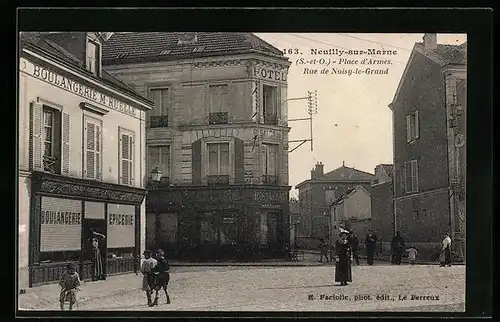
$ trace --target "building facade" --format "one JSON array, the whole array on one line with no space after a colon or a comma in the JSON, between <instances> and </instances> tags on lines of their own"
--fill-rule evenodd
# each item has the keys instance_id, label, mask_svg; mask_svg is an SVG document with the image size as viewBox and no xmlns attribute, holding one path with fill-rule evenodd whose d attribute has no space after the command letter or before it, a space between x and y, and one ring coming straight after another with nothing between
<instances>
[{"instance_id":1,"label":"building facade","mask_svg":"<svg viewBox=\"0 0 500 322\"><path fill-rule=\"evenodd\" d=\"M375 175L369 173L345 166L345 164L338 168L327 173L324 173L324 165L318 162L311 171L311 179L299 183L296 187L299 191L299 199L300 211L302 218L299 229L301 236L307 236L312 239L323 238L328 238L329 234L329 228L330 206L332 202L339 198L350 188L360 185L368 191Z\"/></svg>"},{"instance_id":2,"label":"building facade","mask_svg":"<svg viewBox=\"0 0 500 322\"><path fill-rule=\"evenodd\" d=\"M287 71L290 63L282 52L249 33L117 33L105 44L103 64L116 76L156 102L155 108L147 115L148 121L147 131L148 173L158 169L163 176L148 196L147 213L147 234L149 247L163 247L172 258L214 259L246 254L245 256L279 252L289 241L288 133L287 120Z\"/></svg>"},{"instance_id":3,"label":"building facade","mask_svg":"<svg viewBox=\"0 0 500 322\"><path fill-rule=\"evenodd\" d=\"M19 285L21 289L58 280L66 262L75 262L82 279L90 278L92 251L90 239L94 231L107 236L99 245L103 259L104 273L108 275L136 271L137 257L145 246L145 191L142 179L145 175L145 113L155 105L101 69L100 58L101 48L106 39L99 33L58 33L21 33L19 53L19 165L19 246L18 253Z\"/></svg>"},{"instance_id":4,"label":"building facade","mask_svg":"<svg viewBox=\"0 0 500 322\"><path fill-rule=\"evenodd\" d=\"M394 218L393 189L394 167L390 164L380 164L375 167L375 178L371 186L371 209L372 213L371 222L371 228L377 236L381 244L382 250L385 254L390 252L390 242L395 233L394 228Z\"/></svg>"},{"instance_id":5,"label":"building facade","mask_svg":"<svg viewBox=\"0 0 500 322\"><path fill-rule=\"evenodd\" d=\"M452 235L457 256L463 257L465 249L465 143L466 79L466 43L459 45L445 45L437 44L436 34L425 34L423 43L415 44L393 101L390 106L393 112L394 158L395 175L394 188L394 202L396 226L410 242L420 244L420 248L432 255L439 251L439 244L445 231Z\"/></svg>"}]
</instances>

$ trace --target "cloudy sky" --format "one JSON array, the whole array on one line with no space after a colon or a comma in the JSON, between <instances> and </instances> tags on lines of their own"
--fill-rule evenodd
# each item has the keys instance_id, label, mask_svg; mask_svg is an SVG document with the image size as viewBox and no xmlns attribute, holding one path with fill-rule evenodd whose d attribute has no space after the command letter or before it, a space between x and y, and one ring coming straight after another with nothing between
<instances>
[{"instance_id":1,"label":"cloudy sky","mask_svg":"<svg viewBox=\"0 0 500 322\"><path fill-rule=\"evenodd\" d=\"M288 76L288 98L307 96L307 90L318 90L318 112L313 119L313 131L314 147L311 153L309 142L289 154L291 195L296 197L295 185L310 178L310 170L318 162L324 162L325 172L339 168L344 160L347 166L373 173L376 165L382 163L392 163L393 152L392 147L392 117L388 104L392 102L397 87L415 42L421 42L424 34L369 34L319 33L255 33L262 39L282 50L297 48L302 55L291 54L287 55L292 63ZM339 59L338 55L311 56L311 49L342 49L365 50L373 48L398 51L396 55L388 56L378 56L379 59L388 59L392 61L387 75L304 75L304 67L315 68L311 64L297 65L297 59L326 58ZM297 100L288 102L288 119L307 117L307 100ZM291 122L290 140L305 139L309 137L309 122ZM437 42L444 44L461 44L466 41L466 35L448 34L437 34ZM290 143L291 150L298 143ZM320 70L324 66L317 64L316 68ZM356 59L353 55L345 58ZM368 56L358 56L360 60ZM326 67L331 70L334 65Z\"/></svg>"}]
</instances>

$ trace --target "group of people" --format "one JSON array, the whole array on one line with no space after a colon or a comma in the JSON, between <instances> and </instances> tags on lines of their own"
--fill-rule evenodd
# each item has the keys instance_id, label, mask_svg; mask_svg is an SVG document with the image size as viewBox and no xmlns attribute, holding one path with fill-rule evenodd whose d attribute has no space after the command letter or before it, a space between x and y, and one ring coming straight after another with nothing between
<instances>
[{"instance_id":1,"label":"group of people","mask_svg":"<svg viewBox=\"0 0 500 322\"><path fill-rule=\"evenodd\" d=\"M359 257L359 245L360 241L356 234L352 231L341 230L341 236L345 234L348 246L350 246L350 250L352 254L353 261L358 265L360 264ZM365 241L367 260L368 265L373 265L374 256L376 252L376 247L378 240L376 235L370 230L366 236ZM320 239L320 257L319 261L322 262L323 256L327 262L333 259L332 250L328 244L323 240L325 239ZM336 251L336 245L335 248Z\"/></svg>"},{"instance_id":2,"label":"group of people","mask_svg":"<svg viewBox=\"0 0 500 322\"><path fill-rule=\"evenodd\" d=\"M141 271L143 275L142 288L146 293L148 306L152 307L153 306L158 305L158 301L159 291L163 288L167 300L167 304L170 304L170 298L168 294L168 285L170 278L169 270L170 266L164 254L163 250L159 249L154 255L151 250L145 250L144 253L145 258L141 266ZM155 291L155 297L152 301L152 295Z\"/></svg>"}]
</instances>

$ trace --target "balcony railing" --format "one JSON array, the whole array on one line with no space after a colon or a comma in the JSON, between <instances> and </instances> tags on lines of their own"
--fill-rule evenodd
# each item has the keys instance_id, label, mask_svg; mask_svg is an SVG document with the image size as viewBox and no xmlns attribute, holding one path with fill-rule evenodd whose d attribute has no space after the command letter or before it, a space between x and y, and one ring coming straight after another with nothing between
<instances>
[{"instance_id":1,"label":"balcony railing","mask_svg":"<svg viewBox=\"0 0 500 322\"><path fill-rule=\"evenodd\" d=\"M228 124L228 112L215 112L213 113L209 113L209 124Z\"/></svg>"},{"instance_id":2,"label":"balcony railing","mask_svg":"<svg viewBox=\"0 0 500 322\"><path fill-rule=\"evenodd\" d=\"M150 122L149 127L151 128L168 127L168 116L164 115L160 115L162 116L150 116Z\"/></svg>"},{"instance_id":3,"label":"balcony railing","mask_svg":"<svg viewBox=\"0 0 500 322\"><path fill-rule=\"evenodd\" d=\"M44 171L47 172L55 174L57 171L57 158L55 157L43 155L43 163Z\"/></svg>"},{"instance_id":4,"label":"balcony railing","mask_svg":"<svg viewBox=\"0 0 500 322\"><path fill-rule=\"evenodd\" d=\"M262 180L263 184L276 185L278 184L278 176L274 175L263 175L263 176Z\"/></svg>"},{"instance_id":5,"label":"balcony railing","mask_svg":"<svg viewBox=\"0 0 500 322\"><path fill-rule=\"evenodd\" d=\"M228 185L229 183L229 175L208 175L207 178L207 184L210 185Z\"/></svg>"},{"instance_id":6,"label":"balcony railing","mask_svg":"<svg viewBox=\"0 0 500 322\"><path fill-rule=\"evenodd\" d=\"M265 114L264 117L264 124L275 125L277 125L277 114Z\"/></svg>"}]
</instances>

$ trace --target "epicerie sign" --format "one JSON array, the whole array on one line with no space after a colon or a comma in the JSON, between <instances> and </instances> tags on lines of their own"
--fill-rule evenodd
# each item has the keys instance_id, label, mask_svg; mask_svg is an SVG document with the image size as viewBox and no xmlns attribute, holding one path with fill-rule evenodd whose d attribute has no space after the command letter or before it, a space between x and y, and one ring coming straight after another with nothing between
<instances>
[{"instance_id":1,"label":"epicerie sign","mask_svg":"<svg viewBox=\"0 0 500 322\"><path fill-rule=\"evenodd\" d=\"M125 103L110 97L76 81L68 78L59 74L54 71L31 62L25 59L21 59L21 64L20 69L26 71L31 75L48 83L56 86L102 105L132 116L136 116L137 112L137 109Z\"/></svg>"},{"instance_id":2,"label":"epicerie sign","mask_svg":"<svg viewBox=\"0 0 500 322\"><path fill-rule=\"evenodd\" d=\"M108 214L107 237L107 248L116 248L131 247L135 246L135 206L128 205L108 204Z\"/></svg>"},{"instance_id":3,"label":"epicerie sign","mask_svg":"<svg viewBox=\"0 0 500 322\"><path fill-rule=\"evenodd\" d=\"M42 252L80 250L81 248L81 228L82 218L81 209L82 205L81 201L58 198L46 197L42 197L40 217L40 249Z\"/></svg>"}]
</instances>

